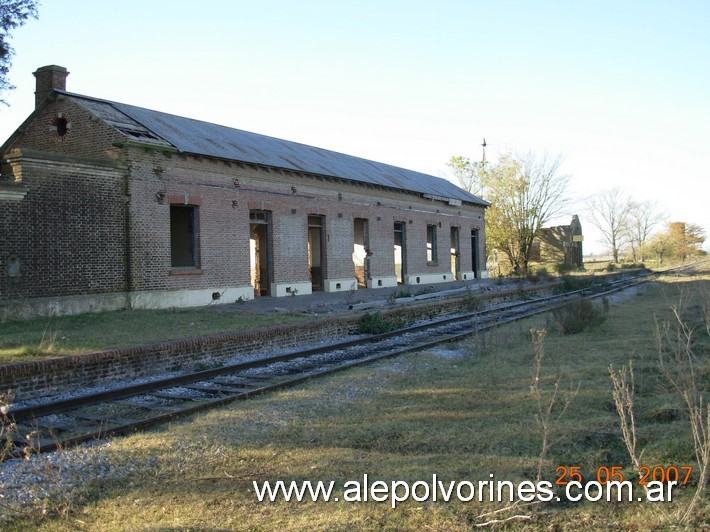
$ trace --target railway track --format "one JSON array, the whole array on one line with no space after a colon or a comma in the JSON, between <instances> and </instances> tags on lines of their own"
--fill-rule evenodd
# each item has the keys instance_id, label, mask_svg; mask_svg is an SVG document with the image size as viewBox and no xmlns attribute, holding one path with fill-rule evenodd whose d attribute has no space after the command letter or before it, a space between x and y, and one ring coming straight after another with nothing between
<instances>
[{"instance_id":1,"label":"railway track","mask_svg":"<svg viewBox=\"0 0 710 532\"><path fill-rule=\"evenodd\" d=\"M506 323L549 311L579 297L599 298L647 281L656 274L651 273L601 286L587 288L556 295L504 304L478 311L449 316L382 334L340 342L332 345L304 350L119 388L103 392L9 410L8 417L16 423L18 438L13 441L15 447L10 456L18 456L24 452L45 452L140 429L182 416L280 388L294 385L310 379L389 357L429 348L443 343L456 342L478 332Z\"/></svg>"}]
</instances>

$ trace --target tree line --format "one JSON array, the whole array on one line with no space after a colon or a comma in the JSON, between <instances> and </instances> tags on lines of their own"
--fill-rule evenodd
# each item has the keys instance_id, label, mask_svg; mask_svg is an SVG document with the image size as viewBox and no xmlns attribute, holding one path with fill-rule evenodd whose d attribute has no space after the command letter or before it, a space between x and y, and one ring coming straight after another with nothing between
<instances>
[{"instance_id":1,"label":"tree line","mask_svg":"<svg viewBox=\"0 0 710 532\"><path fill-rule=\"evenodd\" d=\"M486 240L486 252L489 257L495 251L504 255L515 274L527 273L533 250L533 243L547 224L571 204L571 199L567 192L570 176L561 171L562 156L538 155L532 152L522 155L505 152L494 164L484 160L477 162L462 156L452 156L447 164L463 189L490 202L485 218ZM654 231L662 224L665 217L655 202L634 200L619 189L612 189L591 197L586 213L589 221L600 230L604 243L609 246L614 263L618 263L627 251L634 262L642 261L651 256L661 264L665 258L672 257L684 260L692 256L703 253L701 247L705 239L703 228L696 224L683 222L668 223L662 231Z\"/></svg>"},{"instance_id":2,"label":"tree line","mask_svg":"<svg viewBox=\"0 0 710 532\"><path fill-rule=\"evenodd\" d=\"M623 253L627 252L634 262L644 262L650 255L661 265L665 258L673 258L684 261L689 258L703 253L701 247L705 240L704 229L698 224L682 222L666 222L666 217L656 202L647 201L641 202L635 200L617 187L592 197L588 211L592 222L601 232L605 243L609 246L614 262L618 263ZM660 226L664 228L659 231L653 231Z\"/></svg>"}]
</instances>

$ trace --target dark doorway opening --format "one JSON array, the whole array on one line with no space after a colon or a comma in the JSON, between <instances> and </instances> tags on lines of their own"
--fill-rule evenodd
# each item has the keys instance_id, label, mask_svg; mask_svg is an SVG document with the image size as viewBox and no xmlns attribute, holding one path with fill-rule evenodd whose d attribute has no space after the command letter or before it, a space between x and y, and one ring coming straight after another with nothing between
<instances>
[{"instance_id":1,"label":"dark doorway opening","mask_svg":"<svg viewBox=\"0 0 710 532\"><path fill-rule=\"evenodd\" d=\"M266 211L251 210L250 213L250 247L251 283L254 289L255 296L261 296L270 295L271 288L270 284L271 274L271 246L270 223L270 212Z\"/></svg>"},{"instance_id":2,"label":"dark doorway opening","mask_svg":"<svg viewBox=\"0 0 710 532\"><path fill-rule=\"evenodd\" d=\"M460 256L459 247L460 243L459 236L459 227L450 227L450 250L451 270L454 282L460 280Z\"/></svg>"},{"instance_id":3,"label":"dark doorway opening","mask_svg":"<svg viewBox=\"0 0 710 532\"><path fill-rule=\"evenodd\" d=\"M406 224L403 222L394 222L394 267L397 283L402 284L404 283L406 272Z\"/></svg>"},{"instance_id":4,"label":"dark doorway opening","mask_svg":"<svg viewBox=\"0 0 710 532\"><path fill-rule=\"evenodd\" d=\"M367 285L367 280L371 277L369 272L371 251L369 245L369 241L368 220L363 218L354 218L354 242L353 255L354 271L358 286L364 289Z\"/></svg>"},{"instance_id":5,"label":"dark doorway opening","mask_svg":"<svg viewBox=\"0 0 710 532\"><path fill-rule=\"evenodd\" d=\"M472 229L471 234L472 263L472 267L474 275L476 279L480 278L479 259L479 229Z\"/></svg>"},{"instance_id":6,"label":"dark doorway opening","mask_svg":"<svg viewBox=\"0 0 710 532\"><path fill-rule=\"evenodd\" d=\"M308 217L308 257L310 278L313 291L323 290L324 268L324 241L323 236L324 216L312 215Z\"/></svg>"}]
</instances>

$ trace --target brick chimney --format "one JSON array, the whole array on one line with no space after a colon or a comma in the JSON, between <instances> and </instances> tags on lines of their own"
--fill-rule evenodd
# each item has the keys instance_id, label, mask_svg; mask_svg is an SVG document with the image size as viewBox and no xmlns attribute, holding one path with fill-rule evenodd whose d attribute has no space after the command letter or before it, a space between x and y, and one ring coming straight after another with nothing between
<instances>
[{"instance_id":1,"label":"brick chimney","mask_svg":"<svg viewBox=\"0 0 710 532\"><path fill-rule=\"evenodd\" d=\"M66 79L69 73L65 67L54 65L49 65L40 68L32 74L36 77L35 108L38 108L43 101L51 94L54 89L66 90Z\"/></svg>"}]
</instances>

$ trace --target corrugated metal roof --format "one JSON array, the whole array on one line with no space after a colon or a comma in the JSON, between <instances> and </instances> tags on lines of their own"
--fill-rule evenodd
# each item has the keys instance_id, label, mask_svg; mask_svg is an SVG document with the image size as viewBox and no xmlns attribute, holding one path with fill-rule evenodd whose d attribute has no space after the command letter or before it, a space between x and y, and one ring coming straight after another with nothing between
<instances>
[{"instance_id":1,"label":"corrugated metal roof","mask_svg":"<svg viewBox=\"0 0 710 532\"><path fill-rule=\"evenodd\" d=\"M485 205L489 203L465 191L445 179L394 166L307 145L197 120L115 102L106 101L61 91L69 96L82 99L81 104L128 136L168 143L181 152L273 167L357 181L397 189L422 193L427 195Z\"/></svg>"}]
</instances>

